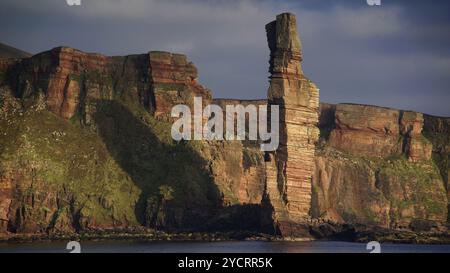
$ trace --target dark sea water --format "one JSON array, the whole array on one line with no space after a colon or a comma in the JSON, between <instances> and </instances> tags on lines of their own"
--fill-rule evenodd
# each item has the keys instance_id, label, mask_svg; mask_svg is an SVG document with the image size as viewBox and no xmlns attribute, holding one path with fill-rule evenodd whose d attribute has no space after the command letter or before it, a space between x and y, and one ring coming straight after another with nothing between
<instances>
[{"instance_id":1,"label":"dark sea water","mask_svg":"<svg viewBox=\"0 0 450 273\"><path fill-rule=\"evenodd\" d=\"M366 244L334 241L294 242L271 242L249 241L225 242L150 242L128 241L111 241L85 242L81 241L81 252L86 253L96 253L100 252L115 253L187 253L367 253L371 251L366 249ZM66 242L35 242L31 243L12 244L10 243L0 243L0 253L67 253L71 251L66 250ZM381 252L386 253L450 253L450 245L426 245L392 244L381 244Z\"/></svg>"}]
</instances>

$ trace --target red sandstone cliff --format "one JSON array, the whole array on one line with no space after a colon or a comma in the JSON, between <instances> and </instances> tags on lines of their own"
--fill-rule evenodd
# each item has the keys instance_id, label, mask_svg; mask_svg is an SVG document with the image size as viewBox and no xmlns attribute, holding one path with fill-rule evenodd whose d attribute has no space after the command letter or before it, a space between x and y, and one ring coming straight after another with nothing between
<instances>
[{"instance_id":1,"label":"red sandstone cliff","mask_svg":"<svg viewBox=\"0 0 450 273\"><path fill-rule=\"evenodd\" d=\"M170 137L170 110L176 104L192 104L193 96L202 96L205 104L209 103L211 96L209 90L197 83L197 69L184 55L162 52L116 57L85 53L74 49L61 47L23 59L0 59L0 96L2 136L0 154L10 156L0 162L0 231L25 232L61 232L92 228L108 228L134 226L138 223L153 226L188 228L202 222L202 228L206 227L204 218L217 209L217 203L227 207L239 204L260 204L264 189L264 165L256 147L245 147L241 142L205 143L174 146ZM158 186L170 184L178 198L162 206ZM98 181L110 181L98 189ZM170 166L178 163L176 172ZM138 200L136 194L142 192Z\"/></svg>"},{"instance_id":2,"label":"red sandstone cliff","mask_svg":"<svg viewBox=\"0 0 450 273\"><path fill-rule=\"evenodd\" d=\"M320 120L321 134L321 142L315 158L316 168L313 183L313 217L321 217L340 222L372 224L392 228L414 228L418 222L427 221L429 226L439 229L445 226L448 213L448 202L445 178L440 173L448 173L448 152L438 148L435 144L440 135L441 142L440 147L448 145L448 135L441 138L446 129L446 119L436 117L426 116L426 126L424 126L424 115L420 113L364 105L346 104L332 105L322 103ZM438 155L443 159L432 158L433 149L434 155Z\"/></svg>"},{"instance_id":3,"label":"red sandstone cliff","mask_svg":"<svg viewBox=\"0 0 450 273\"><path fill-rule=\"evenodd\" d=\"M25 100L32 99L40 93L45 96L46 105L50 111L66 119L70 119L79 113L85 121L89 123L92 104L95 100L111 100L115 98L125 98L141 104L156 116L168 115L172 106L179 103L192 103L192 96L202 96L206 102L211 98L210 92L202 86L197 83L197 70L193 64L187 61L186 56L182 55L156 51L145 54L120 57L109 57L99 54L92 54L65 47L60 47L20 60L1 60L0 72L8 77L7 82L14 90L16 96Z\"/></svg>"},{"instance_id":4,"label":"red sandstone cliff","mask_svg":"<svg viewBox=\"0 0 450 273\"><path fill-rule=\"evenodd\" d=\"M331 146L346 152L356 154L377 157L386 157L399 155L405 153L410 161L414 162L431 159L431 144L422 136L423 120L423 114L409 111L401 111L392 109L362 105L338 104L335 110L335 128L332 130L329 141Z\"/></svg>"}]
</instances>

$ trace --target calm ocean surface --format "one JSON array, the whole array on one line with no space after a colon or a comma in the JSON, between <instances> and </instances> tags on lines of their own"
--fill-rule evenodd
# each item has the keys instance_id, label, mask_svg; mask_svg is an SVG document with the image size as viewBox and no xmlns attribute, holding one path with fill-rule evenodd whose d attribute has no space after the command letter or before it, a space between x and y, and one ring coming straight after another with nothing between
<instances>
[{"instance_id":1,"label":"calm ocean surface","mask_svg":"<svg viewBox=\"0 0 450 273\"><path fill-rule=\"evenodd\" d=\"M227 242L150 242L128 241L100 241L96 242L91 241L87 242L81 242L81 252L90 253L106 252L111 253L117 252L136 253L170 253L174 252L179 253L367 253L371 251L365 249L367 244L331 241L299 242L267 242L249 241ZM46 253L69 252L66 248L66 242L36 242L32 243L20 244L0 243L0 253ZM450 245L425 245L391 244L381 244L381 252L388 253L450 253Z\"/></svg>"}]
</instances>

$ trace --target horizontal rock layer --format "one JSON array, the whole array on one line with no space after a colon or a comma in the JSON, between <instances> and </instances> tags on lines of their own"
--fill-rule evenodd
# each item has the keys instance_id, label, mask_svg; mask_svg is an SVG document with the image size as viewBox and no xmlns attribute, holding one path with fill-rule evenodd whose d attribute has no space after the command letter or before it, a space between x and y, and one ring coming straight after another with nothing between
<instances>
[{"instance_id":1,"label":"horizontal rock layer","mask_svg":"<svg viewBox=\"0 0 450 273\"><path fill-rule=\"evenodd\" d=\"M209 91L197 83L197 68L183 55L156 51L145 54L120 57L109 57L99 54L91 54L67 47L60 47L36 55L32 57L14 61L8 60L6 64L0 64L0 71L7 75L9 83L15 91L15 95L23 99L31 99L39 93L44 94L46 103L50 111L66 119L70 119L79 113L87 123L92 119L90 115L96 100L110 100L114 98L125 98L131 101L139 103L157 116L167 118L173 105L184 103L191 105L193 96L202 96L207 103L212 98Z\"/></svg>"},{"instance_id":2,"label":"horizontal rock layer","mask_svg":"<svg viewBox=\"0 0 450 273\"><path fill-rule=\"evenodd\" d=\"M266 172L266 195L273 209L273 220L283 236L303 236L305 229L297 224L302 223L308 216L311 208L311 181L314 168L314 161L315 145L318 138L318 130L316 126L318 121L319 91L315 85L303 75L301 64L302 59L301 52L301 44L297 32L296 20L294 15L285 13L277 16L276 21L266 25L267 37L270 50L270 85L268 93L268 102L270 106L277 105L280 110L279 148L275 151L267 153Z\"/></svg>"},{"instance_id":3,"label":"horizontal rock layer","mask_svg":"<svg viewBox=\"0 0 450 273\"><path fill-rule=\"evenodd\" d=\"M334 127L331 131L329 139L329 144L333 147L346 152L361 155L386 158L392 156L397 156L403 153L407 155L409 160L414 162L431 159L432 146L422 135L423 125L423 114L414 112L397 110L373 106L345 104L338 104L335 109L334 120ZM325 114L329 118L329 109L324 108Z\"/></svg>"}]
</instances>

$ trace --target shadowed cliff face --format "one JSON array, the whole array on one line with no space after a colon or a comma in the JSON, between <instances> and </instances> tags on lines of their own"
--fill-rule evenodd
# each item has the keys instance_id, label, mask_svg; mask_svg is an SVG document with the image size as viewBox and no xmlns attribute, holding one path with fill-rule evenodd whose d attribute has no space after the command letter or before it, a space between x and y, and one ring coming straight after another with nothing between
<instances>
[{"instance_id":1,"label":"shadowed cliff face","mask_svg":"<svg viewBox=\"0 0 450 273\"><path fill-rule=\"evenodd\" d=\"M170 125L166 124L162 129L160 125L151 124L151 117L144 112L134 114L126 107L116 101L96 101L97 111L94 117L96 122L99 134L105 143L109 152L120 166L130 177L136 186L142 190L135 209L137 218L141 223L151 227L155 226L186 229L198 228L210 218L217 210L221 203L220 195L207 170L207 163L192 146L187 143L175 144L168 135L166 139L161 139L162 133L155 134L154 130L165 130L166 134L170 133Z\"/></svg>"}]
</instances>

